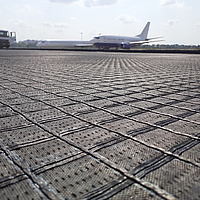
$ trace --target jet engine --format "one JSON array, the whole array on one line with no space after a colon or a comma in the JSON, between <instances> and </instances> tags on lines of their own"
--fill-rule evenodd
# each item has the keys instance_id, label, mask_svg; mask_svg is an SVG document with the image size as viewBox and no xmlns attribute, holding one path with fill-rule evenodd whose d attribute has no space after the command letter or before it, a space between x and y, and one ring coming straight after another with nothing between
<instances>
[{"instance_id":1,"label":"jet engine","mask_svg":"<svg viewBox=\"0 0 200 200\"><path fill-rule=\"evenodd\" d=\"M121 43L120 48L126 49L130 49L130 44L126 43Z\"/></svg>"}]
</instances>

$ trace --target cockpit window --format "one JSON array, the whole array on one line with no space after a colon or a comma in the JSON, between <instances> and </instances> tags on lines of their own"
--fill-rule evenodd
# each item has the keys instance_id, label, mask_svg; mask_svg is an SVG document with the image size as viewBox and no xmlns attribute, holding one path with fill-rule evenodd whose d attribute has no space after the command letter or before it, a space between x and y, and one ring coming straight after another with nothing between
<instances>
[{"instance_id":1,"label":"cockpit window","mask_svg":"<svg viewBox=\"0 0 200 200\"><path fill-rule=\"evenodd\" d=\"M7 31L0 31L0 37L9 37L9 32Z\"/></svg>"},{"instance_id":2,"label":"cockpit window","mask_svg":"<svg viewBox=\"0 0 200 200\"><path fill-rule=\"evenodd\" d=\"M98 37L93 37L96 39L101 39Z\"/></svg>"},{"instance_id":3,"label":"cockpit window","mask_svg":"<svg viewBox=\"0 0 200 200\"><path fill-rule=\"evenodd\" d=\"M40 43L45 43L45 41L43 41Z\"/></svg>"}]
</instances>

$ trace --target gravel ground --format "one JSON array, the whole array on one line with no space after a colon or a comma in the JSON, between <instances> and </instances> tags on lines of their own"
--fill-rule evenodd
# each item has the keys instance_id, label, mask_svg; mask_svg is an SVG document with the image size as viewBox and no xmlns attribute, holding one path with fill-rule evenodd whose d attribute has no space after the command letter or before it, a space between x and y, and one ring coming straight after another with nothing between
<instances>
[{"instance_id":1,"label":"gravel ground","mask_svg":"<svg viewBox=\"0 0 200 200\"><path fill-rule=\"evenodd\" d=\"M0 200L27 199L33 200L40 199L108 199L112 200L137 199L157 200L162 199L200 199L200 55L174 54L158 54L86 52L47 51L31 50L0 50Z\"/></svg>"}]
</instances>

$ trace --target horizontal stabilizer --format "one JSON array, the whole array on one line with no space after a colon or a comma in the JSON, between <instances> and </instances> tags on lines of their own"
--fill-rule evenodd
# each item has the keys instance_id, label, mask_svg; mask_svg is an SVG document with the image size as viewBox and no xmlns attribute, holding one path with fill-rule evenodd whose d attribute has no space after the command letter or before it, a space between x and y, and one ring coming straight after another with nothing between
<instances>
[{"instance_id":1,"label":"horizontal stabilizer","mask_svg":"<svg viewBox=\"0 0 200 200\"><path fill-rule=\"evenodd\" d=\"M130 45L135 45L133 44L137 45L140 45L145 43L149 43L149 41L137 41L133 42L129 42Z\"/></svg>"},{"instance_id":2,"label":"horizontal stabilizer","mask_svg":"<svg viewBox=\"0 0 200 200\"><path fill-rule=\"evenodd\" d=\"M161 37L157 37L145 39L147 40L150 41L148 40L153 40L163 38L163 36L159 36Z\"/></svg>"},{"instance_id":3,"label":"horizontal stabilizer","mask_svg":"<svg viewBox=\"0 0 200 200\"><path fill-rule=\"evenodd\" d=\"M154 42L160 42L165 40L157 40L149 41L148 39L144 41L141 41L131 42L129 43L131 47L132 45L132 47L135 46L139 46L140 45L149 43Z\"/></svg>"},{"instance_id":4,"label":"horizontal stabilizer","mask_svg":"<svg viewBox=\"0 0 200 200\"><path fill-rule=\"evenodd\" d=\"M153 41L148 41L148 43L155 42L159 42L164 41L166 40L155 40Z\"/></svg>"}]
</instances>

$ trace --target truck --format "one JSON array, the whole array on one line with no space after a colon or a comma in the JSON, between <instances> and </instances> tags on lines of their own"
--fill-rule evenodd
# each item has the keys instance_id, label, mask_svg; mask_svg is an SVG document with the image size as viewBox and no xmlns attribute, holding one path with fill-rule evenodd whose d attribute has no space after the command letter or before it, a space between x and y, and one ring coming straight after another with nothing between
<instances>
[{"instance_id":1,"label":"truck","mask_svg":"<svg viewBox=\"0 0 200 200\"><path fill-rule=\"evenodd\" d=\"M16 32L11 32L4 30L0 30L0 49L4 48L4 47L8 49L12 43L14 43L16 40Z\"/></svg>"}]
</instances>

